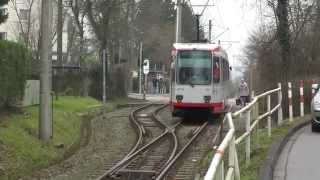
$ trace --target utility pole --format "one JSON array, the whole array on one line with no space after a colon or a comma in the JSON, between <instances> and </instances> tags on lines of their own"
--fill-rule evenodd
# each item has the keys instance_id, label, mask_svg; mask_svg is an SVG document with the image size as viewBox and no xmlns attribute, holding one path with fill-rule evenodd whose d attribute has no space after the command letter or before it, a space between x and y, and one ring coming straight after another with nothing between
<instances>
[{"instance_id":1,"label":"utility pole","mask_svg":"<svg viewBox=\"0 0 320 180\"><path fill-rule=\"evenodd\" d=\"M103 49L103 56L102 54L103 58L102 56L103 64L103 103L105 106L106 100L106 49Z\"/></svg>"},{"instance_id":2,"label":"utility pole","mask_svg":"<svg viewBox=\"0 0 320 180\"><path fill-rule=\"evenodd\" d=\"M181 0L177 0L177 9L176 13L177 11L176 20L176 43L180 43L181 41L181 23L182 11L182 7Z\"/></svg>"},{"instance_id":3,"label":"utility pole","mask_svg":"<svg viewBox=\"0 0 320 180\"><path fill-rule=\"evenodd\" d=\"M58 0L58 9L57 26L57 63L58 66L62 66L63 65L62 44L63 37L62 33L63 29L63 7L62 0ZM60 87L61 89L60 85L59 80L61 78L57 78L57 80L55 83L55 89L54 89L56 97L56 100L58 100L58 95ZM57 76L59 77L60 75L59 71L58 73L57 71ZM62 72L63 74L63 70L62 68Z\"/></svg>"},{"instance_id":4,"label":"utility pole","mask_svg":"<svg viewBox=\"0 0 320 180\"><path fill-rule=\"evenodd\" d=\"M142 60L143 56L142 58L143 54L143 44L141 40L140 45L140 56L139 60L140 58L139 63L139 94L143 93L142 92L142 64L143 58Z\"/></svg>"},{"instance_id":5,"label":"utility pole","mask_svg":"<svg viewBox=\"0 0 320 180\"><path fill-rule=\"evenodd\" d=\"M41 34L40 41L41 45L40 50L41 68L40 81L40 113L39 118L40 116L39 127L39 137L43 142L48 142L52 136L52 112L51 81L52 64L51 57L51 46L52 10L52 0L42 0L41 15Z\"/></svg>"},{"instance_id":6,"label":"utility pole","mask_svg":"<svg viewBox=\"0 0 320 180\"><path fill-rule=\"evenodd\" d=\"M211 43L212 33L212 20L209 20L209 43Z\"/></svg>"},{"instance_id":7,"label":"utility pole","mask_svg":"<svg viewBox=\"0 0 320 180\"><path fill-rule=\"evenodd\" d=\"M58 19L57 26L57 55L58 65L61 66L62 66L63 60L62 49L63 33L62 35L63 27L63 7L62 0L58 0L58 14L57 21Z\"/></svg>"},{"instance_id":8,"label":"utility pole","mask_svg":"<svg viewBox=\"0 0 320 180\"><path fill-rule=\"evenodd\" d=\"M250 94L252 92L253 88L253 64L251 61L249 67L250 65L250 76L249 74L250 78L250 88L249 86L250 90Z\"/></svg>"},{"instance_id":9,"label":"utility pole","mask_svg":"<svg viewBox=\"0 0 320 180\"><path fill-rule=\"evenodd\" d=\"M146 93L147 83L147 74L144 73L144 82L143 95L143 100L146 100L146 95L147 91Z\"/></svg>"},{"instance_id":10,"label":"utility pole","mask_svg":"<svg viewBox=\"0 0 320 180\"><path fill-rule=\"evenodd\" d=\"M119 41L119 50L118 55L119 53L118 58L118 62L119 68L120 66L122 55L121 41Z\"/></svg>"}]
</instances>

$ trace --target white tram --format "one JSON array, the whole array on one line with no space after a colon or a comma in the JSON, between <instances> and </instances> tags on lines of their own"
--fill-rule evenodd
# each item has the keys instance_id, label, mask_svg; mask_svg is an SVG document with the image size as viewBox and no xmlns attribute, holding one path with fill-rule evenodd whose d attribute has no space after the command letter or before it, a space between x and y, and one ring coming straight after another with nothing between
<instances>
[{"instance_id":1,"label":"white tram","mask_svg":"<svg viewBox=\"0 0 320 180\"><path fill-rule=\"evenodd\" d=\"M178 43L173 45L171 69L171 91L170 102L172 114L173 116L177 116L181 110L186 111L196 109L201 109L208 110L214 114L220 114L225 112L227 100L230 96L231 81L230 80L230 70L227 53L219 46L214 44L200 43Z\"/></svg>"}]
</instances>

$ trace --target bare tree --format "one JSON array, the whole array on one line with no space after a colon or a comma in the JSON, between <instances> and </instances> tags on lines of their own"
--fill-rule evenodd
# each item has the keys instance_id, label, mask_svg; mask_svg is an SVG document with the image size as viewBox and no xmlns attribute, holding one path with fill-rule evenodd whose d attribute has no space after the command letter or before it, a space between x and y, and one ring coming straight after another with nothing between
<instances>
[{"instance_id":1,"label":"bare tree","mask_svg":"<svg viewBox=\"0 0 320 180\"><path fill-rule=\"evenodd\" d=\"M34 37L37 36L39 34L38 30L35 29L35 26L37 26L36 22L33 20L32 14L32 10L34 7L35 1L37 0L27 0L24 2L26 6L26 9L19 9L18 4L16 0L10 0L10 4L11 3L18 18L18 21L20 32L19 32L22 37L24 45L28 48L33 48L38 47L38 38Z\"/></svg>"},{"instance_id":2,"label":"bare tree","mask_svg":"<svg viewBox=\"0 0 320 180\"><path fill-rule=\"evenodd\" d=\"M127 4L130 0L125 0L121 1L117 0L97 0L93 1L87 0L85 2L86 11L86 15L96 38L99 51L99 56L102 57L101 55L104 49L107 49L109 59L108 60L109 63L106 63L106 66L111 65L113 59L115 59L115 53L120 60L121 58L119 51L115 51L115 47L121 47L120 40L125 41L129 40L128 35L124 35L124 33L128 33L126 23L127 25L126 19L128 14L126 10L127 10ZM126 81L122 81L121 87L117 87L114 85L110 85L111 81L110 76L108 76L108 81L109 87L113 87L116 93L120 93L121 95L125 95L126 89ZM109 74L108 70L106 73ZM105 69L109 69L108 67Z\"/></svg>"},{"instance_id":3,"label":"bare tree","mask_svg":"<svg viewBox=\"0 0 320 180\"><path fill-rule=\"evenodd\" d=\"M120 2L116 0L97 0L93 1L89 0L86 0L85 3L87 16L90 23L93 31L99 43L99 52L102 53L103 49L105 49L107 46L110 37L111 25L114 19L119 18L116 15L119 8Z\"/></svg>"},{"instance_id":4,"label":"bare tree","mask_svg":"<svg viewBox=\"0 0 320 180\"><path fill-rule=\"evenodd\" d=\"M277 2L276 15L278 21L277 30L277 38L281 49L281 53L282 67L284 67L283 76L282 78L285 83L287 81L289 76L290 76L290 70L291 64L290 59L291 61L290 42L290 35L288 17L288 10L289 0L278 0Z\"/></svg>"},{"instance_id":5,"label":"bare tree","mask_svg":"<svg viewBox=\"0 0 320 180\"><path fill-rule=\"evenodd\" d=\"M82 64L83 62L83 58L84 46L85 42L84 35L85 30L83 29L85 28L84 25L86 14L85 4L85 0L74 0L72 4L71 3L71 8L73 15L74 21L76 26L80 41L79 44L79 63Z\"/></svg>"}]
</instances>

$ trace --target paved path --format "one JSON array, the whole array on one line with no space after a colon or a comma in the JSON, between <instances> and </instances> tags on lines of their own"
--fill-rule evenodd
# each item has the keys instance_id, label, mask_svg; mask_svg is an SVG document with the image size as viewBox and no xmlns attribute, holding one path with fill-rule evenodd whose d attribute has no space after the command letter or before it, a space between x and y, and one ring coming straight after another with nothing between
<instances>
[{"instance_id":1,"label":"paved path","mask_svg":"<svg viewBox=\"0 0 320 180\"><path fill-rule=\"evenodd\" d=\"M157 102L168 103L169 101L169 94L146 94L146 100L153 102ZM130 93L129 92L128 97L135 99L143 99L143 95L141 94L134 93Z\"/></svg>"},{"instance_id":2,"label":"paved path","mask_svg":"<svg viewBox=\"0 0 320 180\"><path fill-rule=\"evenodd\" d=\"M290 139L279 158L278 163L275 168L274 176L274 180L320 180L320 133L315 133L311 132L310 124L301 129L293 136Z\"/></svg>"}]
</instances>

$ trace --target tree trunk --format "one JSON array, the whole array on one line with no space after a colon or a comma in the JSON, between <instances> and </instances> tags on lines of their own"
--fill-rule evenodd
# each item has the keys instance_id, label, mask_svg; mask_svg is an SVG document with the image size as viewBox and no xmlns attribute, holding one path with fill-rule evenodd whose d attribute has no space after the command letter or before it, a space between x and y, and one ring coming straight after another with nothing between
<instances>
[{"instance_id":1,"label":"tree trunk","mask_svg":"<svg viewBox=\"0 0 320 180\"><path fill-rule=\"evenodd\" d=\"M292 74L291 73L291 62L290 43L290 35L288 19L288 0L278 0L277 13L277 15L279 22L277 34L278 36L278 40L281 50L282 67L283 69L281 78L283 82L287 82L289 78Z\"/></svg>"}]
</instances>

